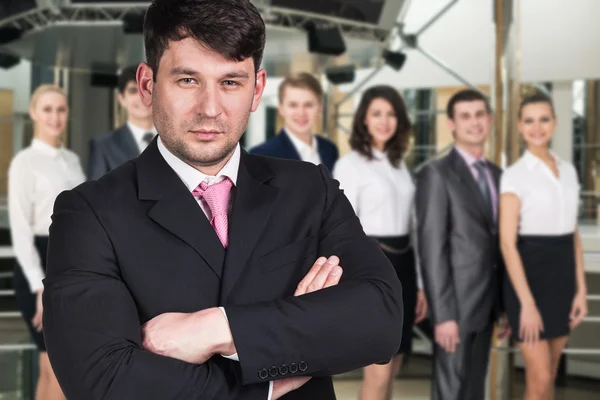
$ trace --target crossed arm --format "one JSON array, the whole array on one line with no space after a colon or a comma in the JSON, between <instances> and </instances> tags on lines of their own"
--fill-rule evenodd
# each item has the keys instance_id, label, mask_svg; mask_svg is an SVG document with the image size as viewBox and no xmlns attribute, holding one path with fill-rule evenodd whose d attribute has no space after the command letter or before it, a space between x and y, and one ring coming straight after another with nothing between
<instances>
[{"instance_id":1,"label":"crossed arm","mask_svg":"<svg viewBox=\"0 0 600 400\"><path fill-rule=\"evenodd\" d=\"M344 280L336 286L304 295L251 306L231 306L227 312L235 350L239 353L241 374L234 363L221 357L213 357L199 364L184 361L146 351L143 346L136 306L122 280L109 238L84 198L76 192L67 192L60 195L56 202L49 249L46 288L44 294L45 309L44 322L48 353L62 388L68 398L115 399L131 398L192 399L267 399L268 383L260 379L256 372L266 365L290 364L298 361L298 355L306 362L307 368L295 375L326 376L389 360L399 347L402 324L401 287L393 269L377 245L365 236L348 202L322 166L321 170L327 193L327 200L320 233L320 254L338 254L344 265Z\"/></svg>"}]
</instances>

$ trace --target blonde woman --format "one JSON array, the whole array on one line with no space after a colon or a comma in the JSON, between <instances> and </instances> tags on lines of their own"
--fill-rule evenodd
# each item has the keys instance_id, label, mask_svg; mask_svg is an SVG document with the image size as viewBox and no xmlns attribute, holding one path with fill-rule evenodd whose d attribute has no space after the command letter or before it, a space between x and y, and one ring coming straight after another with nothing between
<instances>
[{"instance_id":1,"label":"blonde woman","mask_svg":"<svg viewBox=\"0 0 600 400\"><path fill-rule=\"evenodd\" d=\"M45 261L49 230L54 202L60 192L70 189L83 182L85 178L79 159L74 153L62 147L62 137L68 118L68 109L66 96L59 87L52 85L42 85L36 89L32 96L29 112L34 125L34 136L31 145L21 151L13 158L9 170L8 207L12 242L17 261L14 274L14 284L18 305L40 354L39 364L40 368L36 392L36 400L44 400L65 399L49 362L43 336L42 316L43 312L42 301L43 285L42 280L45 275Z\"/></svg>"},{"instance_id":2,"label":"blonde woman","mask_svg":"<svg viewBox=\"0 0 600 400\"><path fill-rule=\"evenodd\" d=\"M527 146L527 150L519 160L505 170L501 180L500 227L502 250L508 273L504 282L504 302L514 338L518 343L525 364L526 378L525 400L554 399L554 382L560 358L572 329L579 325L587 314L587 294L581 240L577 227L577 215L580 186L576 170L572 164L560 158L550 150L549 145L556 127L556 117L551 99L543 95L534 95L523 100L519 109L519 130Z\"/></svg>"}]
</instances>

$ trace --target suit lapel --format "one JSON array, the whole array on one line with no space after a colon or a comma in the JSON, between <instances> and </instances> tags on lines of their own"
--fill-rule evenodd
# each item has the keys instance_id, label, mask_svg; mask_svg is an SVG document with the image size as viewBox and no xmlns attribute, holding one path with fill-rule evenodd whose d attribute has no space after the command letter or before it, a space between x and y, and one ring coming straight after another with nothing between
<instances>
[{"instance_id":1,"label":"suit lapel","mask_svg":"<svg viewBox=\"0 0 600 400\"><path fill-rule=\"evenodd\" d=\"M325 141L322 139L317 135L316 137L318 150L319 155L322 163L327 167L330 172L331 173L333 169L333 161L330 153L327 148L325 144Z\"/></svg>"},{"instance_id":2,"label":"suit lapel","mask_svg":"<svg viewBox=\"0 0 600 400\"><path fill-rule=\"evenodd\" d=\"M285 130L281 130L278 136L280 143L281 148L283 153L282 156L284 158L301 161L301 157L293 143L289 137Z\"/></svg>"},{"instance_id":3,"label":"suit lapel","mask_svg":"<svg viewBox=\"0 0 600 400\"><path fill-rule=\"evenodd\" d=\"M132 133L127 125L125 125L119 129L115 137L115 141L120 150L125 154L128 160L132 159L140 155L139 148Z\"/></svg>"},{"instance_id":4,"label":"suit lapel","mask_svg":"<svg viewBox=\"0 0 600 400\"><path fill-rule=\"evenodd\" d=\"M277 197L278 189L266 183L274 174L263 164L252 156L242 152L238 177L232 211L229 221L229 242L225 264L221 295L221 301L223 305L235 285L244 268L248 263L248 259L262 234L273 208L274 203Z\"/></svg>"},{"instance_id":5,"label":"suit lapel","mask_svg":"<svg viewBox=\"0 0 600 400\"><path fill-rule=\"evenodd\" d=\"M484 198L471 171L466 163L457 151L454 148L449 155L453 168L455 174L468 192L469 198L474 199L477 207L489 224L492 224L493 218L490 208L487 206Z\"/></svg>"},{"instance_id":6,"label":"suit lapel","mask_svg":"<svg viewBox=\"0 0 600 400\"><path fill-rule=\"evenodd\" d=\"M150 200L155 201L154 206L148 211L148 217L193 248L206 262L218 277L222 277L223 266L225 251L208 220L200 207L185 185L159 153L155 138L148 148L138 159L137 164L138 186L138 196L140 200Z\"/></svg>"}]
</instances>

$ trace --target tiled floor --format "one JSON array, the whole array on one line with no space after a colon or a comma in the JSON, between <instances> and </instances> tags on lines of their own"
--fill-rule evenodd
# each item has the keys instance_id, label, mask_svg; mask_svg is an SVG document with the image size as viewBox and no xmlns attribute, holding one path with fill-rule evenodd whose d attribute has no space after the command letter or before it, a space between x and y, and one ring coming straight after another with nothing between
<instances>
[{"instance_id":1,"label":"tiled floor","mask_svg":"<svg viewBox=\"0 0 600 400\"><path fill-rule=\"evenodd\" d=\"M396 381L394 388L393 400L426 400L430 398L430 381L422 379L400 379ZM596 400L600 397L597 392L600 390L600 384L596 384L597 386L596 391L591 388L557 388L555 400ZM356 380L337 380L335 384L337 400L358 400L357 394L360 386L360 381ZM522 399L523 387L521 384L515 384L513 400Z\"/></svg>"},{"instance_id":2,"label":"tiled floor","mask_svg":"<svg viewBox=\"0 0 600 400\"><path fill-rule=\"evenodd\" d=\"M423 379L398 379L395 384L394 389L393 400L426 400L430 398L430 381ZM557 388L555 400L596 400L600 397L598 394L600 387L600 383L590 383L581 388L577 387ZM360 381L356 380L339 380L334 383L338 400L358 400L357 394L360 386ZM523 388L522 384L516 383L513 392L513 400L522 399L523 392ZM574 386L581 386L575 382Z\"/></svg>"}]
</instances>

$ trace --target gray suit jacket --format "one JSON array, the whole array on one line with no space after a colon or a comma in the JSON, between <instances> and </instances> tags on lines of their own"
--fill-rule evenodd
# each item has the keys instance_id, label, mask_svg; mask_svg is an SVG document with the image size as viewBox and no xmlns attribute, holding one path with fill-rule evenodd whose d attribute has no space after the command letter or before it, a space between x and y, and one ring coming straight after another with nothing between
<instances>
[{"instance_id":1,"label":"gray suit jacket","mask_svg":"<svg viewBox=\"0 0 600 400\"><path fill-rule=\"evenodd\" d=\"M462 333L484 330L499 311L499 275L502 270L496 223L490 210L485 207L484 199L468 166L454 148L448 155L425 166L418 174L416 200L419 251L426 294L430 307L433 325L455 319L458 323ZM490 163L497 189L502 169Z\"/></svg>"},{"instance_id":2,"label":"gray suit jacket","mask_svg":"<svg viewBox=\"0 0 600 400\"><path fill-rule=\"evenodd\" d=\"M124 124L123 126L115 130L99 136L92 138L90 142L90 149L88 165L88 180L95 180L101 177L108 172L114 169L128 161L139 156L139 148L130 129Z\"/></svg>"}]
</instances>

